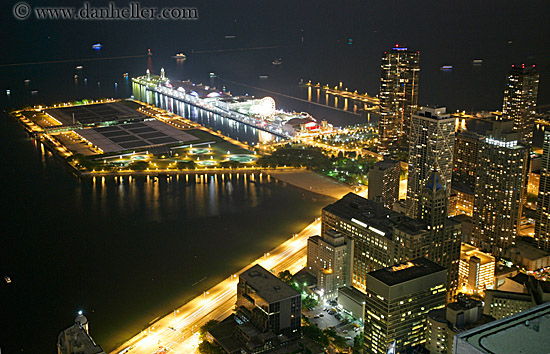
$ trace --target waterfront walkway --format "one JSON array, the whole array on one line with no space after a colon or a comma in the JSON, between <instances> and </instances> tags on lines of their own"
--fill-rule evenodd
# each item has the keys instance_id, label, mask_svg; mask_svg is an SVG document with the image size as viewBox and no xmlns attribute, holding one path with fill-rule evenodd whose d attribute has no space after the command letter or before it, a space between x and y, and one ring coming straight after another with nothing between
<instances>
[{"instance_id":1,"label":"waterfront walkway","mask_svg":"<svg viewBox=\"0 0 550 354\"><path fill-rule=\"evenodd\" d=\"M357 192L358 190L335 180L317 173L303 169L280 169L274 170L265 171L267 174L279 180L300 188L319 194L331 197L337 199L339 199L350 192Z\"/></svg>"}]
</instances>

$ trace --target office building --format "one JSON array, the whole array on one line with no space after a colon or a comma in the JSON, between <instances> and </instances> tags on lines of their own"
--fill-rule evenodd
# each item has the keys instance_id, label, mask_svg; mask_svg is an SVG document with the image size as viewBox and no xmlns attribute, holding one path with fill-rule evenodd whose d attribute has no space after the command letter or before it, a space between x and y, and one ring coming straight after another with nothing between
<instances>
[{"instance_id":1,"label":"office building","mask_svg":"<svg viewBox=\"0 0 550 354\"><path fill-rule=\"evenodd\" d=\"M237 290L236 312L228 317L209 331L208 339L218 344L228 353L259 353L286 345L300 338L301 334L301 296L298 292L265 269L259 265L255 265L244 272L240 274Z\"/></svg>"},{"instance_id":2,"label":"office building","mask_svg":"<svg viewBox=\"0 0 550 354\"><path fill-rule=\"evenodd\" d=\"M390 345L395 342L395 352L400 353L416 345L426 342L427 318L428 311L445 307L447 275L446 269L424 258L420 258L372 272L367 274L366 298L364 328L364 354L378 353L386 354Z\"/></svg>"},{"instance_id":3,"label":"office building","mask_svg":"<svg viewBox=\"0 0 550 354\"><path fill-rule=\"evenodd\" d=\"M422 191L419 209L419 218L424 224L430 233L430 240L428 250L428 258L434 262L441 265L446 268L448 272L447 282L448 298L450 299L458 289L458 273L461 238L461 224L451 219L447 219L447 193L442 183L442 179L437 171L433 171L428 179L426 184Z\"/></svg>"},{"instance_id":4,"label":"office building","mask_svg":"<svg viewBox=\"0 0 550 354\"><path fill-rule=\"evenodd\" d=\"M486 290L484 300L484 313L498 319L506 317L535 306L550 301L550 283L537 279L533 276L529 276L523 273L519 273L505 279L504 282L500 282L498 288L494 290Z\"/></svg>"},{"instance_id":5,"label":"office building","mask_svg":"<svg viewBox=\"0 0 550 354\"><path fill-rule=\"evenodd\" d=\"M307 252L307 270L317 278L317 286L324 298L331 299L336 297L338 288L345 286L346 282L345 272L347 248L343 235L333 230L327 230L322 237L318 236L313 236L308 239Z\"/></svg>"},{"instance_id":6,"label":"office building","mask_svg":"<svg viewBox=\"0 0 550 354\"><path fill-rule=\"evenodd\" d=\"M550 252L540 249L525 241L518 238L515 245L508 250L506 254L507 258L511 260L514 264L524 268L526 271L534 271L539 270L542 268L550 267Z\"/></svg>"},{"instance_id":7,"label":"office building","mask_svg":"<svg viewBox=\"0 0 550 354\"><path fill-rule=\"evenodd\" d=\"M80 313L75 319L75 323L59 334L57 342L57 346L58 354L105 354L105 352L99 345L95 343L89 333L88 325L88 321L86 317Z\"/></svg>"},{"instance_id":8,"label":"office building","mask_svg":"<svg viewBox=\"0 0 550 354\"><path fill-rule=\"evenodd\" d=\"M538 247L544 250L550 251L550 131L546 131L544 134L543 153L541 162L539 188L536 214L535 227L534 244Z\"/></svg>"},{"instance_id":9,"label":"office building","mask_svg":"<svg viewBox=\"0 0 550 354\"><path fill-rule=\"evenodd\" d=\"M493 317L483 314L482 302L464 297L460 297L457 301L447 305L445 309L437 309L433 310L428 313L427 324L426 341L425 346L431 354L452 354L453 343L453 339L456 334L495 320Z\"/></svg>"},{"instance_id":10,"label":"office building","mask_svg":"<svg viewBox=\"0 0 550 354\"><path fill-rule=\"evenodd\" d=\"M454 336L453 354L476 354L509 353L547 353L550 346L550 307L550 303L547 303L518 313L512 316L491 322L458 334Z\"/></svg>"},{"instance_id":11,"label":"office building","mask_svg":"<svg viewBox=\"0 0 550 354\"><path fill-rule=\"evenodd\" d=\"M323 208L322 215L322 233L324 234L330 230L334 230L345 237L347 249L346 283L365 293L366 279L366 274L371 271L377 270L403 261L428 256L430 244L429 232L420 221L412 219L403 214L387 209L382 204L364 198L352 193L349 193L341 199Z\"/></svg>"},{"instance_id":12,"label":"office building","mask_svg":"<svg viewBox=\"0 0 550 354\"><path fill-rule=\"evenodd\" d=\"M365 294L353 287L347 286L339 289L338 292L338 305L343 307L344 311L348 313L358 320L362 321L365 313Z\"/></svg>"},{"instance_id":13,"label":"office building","mask_svg":"<svg viewBox=\"0 0 550 354\"><path fill-rule=\"evenodd\" d=\"M533 136L537 99L538 95L539 75L536 71L534 65L531 67L525 67L525 65L517 66L514 65L507 76L502 113L504 118L514 121L514 129L518 134L519 139L523 144L531 145Z\"/></svg>"},{"instance_id":14,"label":"office building","mask_svg":"<svg viewBox=\"0 0 550 354\"><path fill-rule=\"evenodd\" d=\"M485 301L484 313L498 319L504 318L528 309L534 307L535 304L530 294L521 292L506 291L500 290L488 290L485 292L484 303Z\"/></svg>"},{"instance_id":15,"label":"office building","mask_svg":"<svg viewBox=\"0 0 550 354\"><path fill-rule=\"evenodd\" d=\"M476 171L478 163L478 159L479 143L483 140L483 136L474 132L462 131L456 134L453 157L452 188L452 193L456 194L455 210L450 211L450 215L454 214L457 215L464 214L471 217L473 213L474 192L476 177Z\"/></svg>"},{"instance_id":16,"label":"office building","mask_svg":"<svg viewBox=\"0 0 550 354\"><path fill-rule=\"evenodd\" d=\"M455 129L455 119L446 113L446 107L435 108L422 107L420 111L412 115L411 128L409 146L408 179L407 190L407 215L412 218L419 218L419 206L422 190L426 185L428 179L434 170L438 172L441 178L441 184L445 189L448 200L450 195L453 165L453 156Z\"/></svg>"},{"instance_id":17,"label":"office building","mask_svg":"<svg viewBox=\"0 0 550 354\"><path fill-rule=\"evenodd\" d=\"M284 335L289 338L300 338L301 314L301 295L295 290L283 282L271 273L259 265L255 265L246 271L240 274L237 289L237 301L236 305L239 315L249 320L252 324L263 332L271 331L277 335Z\"/></svg>"},{"instance_id":18,"label":"office building","mask_svg":"<svg viewBox=\"0 0 550 354\"><path fill-rule=\"evenodd\" d=\"M368 199L382 202L386 208L392 209L395 202L399 200L399 187L401 170L400 163L394 160L387 159L378 162L368 171Z\"/></svg>"},{"instance_id":19,"label":"office building","mask_svg":"<svg viewBox=\"0 0 550 354\"><path fill-rule=\"evenodd\" d=\"M474 132L464 131L457 133L455 138L453 158L452 186L459 185L463 188L474 190L476 179L476 175L475 175L478 162L478 158L479 144L483 141L483 136Z\"/></svg>"},{"instance_id":20,"label":"office building","mask_svg":"<svg viewBox=\"0 0 550 354\"><path fill-rule=\"evenodd\" d=\"M409 135L411 114L417 110L418 98L418 84L420 69L420 53L411 51L406 48L396 45L391 51L385 52L382 58L380 92L379 149L381 153L386 154L396 150L399 146L401 141L406 147Z\"/></svg>"},{"instance_id":21,"label":"office building","mask_svg":"<svg viewBox=\"0 0 550 354\"><path fill-rule=\"evenodd\" d=\"M464 242L461 246L460 260L459 265L459 290L463 293L482 293L487 289L493 289L495 286L495 258L489 254L480 251L475 247Z\"/></svg>"},{"instance_id":22,"label":"office building","mask_svg":"<svg viewBox=\"0 0 550 354\"><path fill-rule=\"evenodd\" d=\"M493 130L489 131L480 146L478 157L479 163L477 168L473 217L473 235L474 245L484 251L488 251L496 256L504 256L506 248L514 246L522 210L522 201L524 197L526 172L528 157L528 148L520 144L516 133L512 131L513 121L494 121Z\"/></svg>"}]
</instances>

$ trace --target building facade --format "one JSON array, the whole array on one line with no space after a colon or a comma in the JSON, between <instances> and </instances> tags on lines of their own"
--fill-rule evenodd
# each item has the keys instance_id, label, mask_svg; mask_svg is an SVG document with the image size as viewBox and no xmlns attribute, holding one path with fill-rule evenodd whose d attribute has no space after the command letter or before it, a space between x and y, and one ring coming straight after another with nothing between
<instances>
[{"instance_id":1,"label":"building facade","mask_svg":"<svg viewBox=\"0 0 550 354\"><path fill-rule=\"evenodd\" d=\"M283 282L261 266L256 265L240 274L237 289L237 316L245 323L250 323L261 333L271 332L277 335L283 335L290 339L300 338L301 332L301 294Z\"/></svg>"},{"instance_id":2,"label":"building facade","mask_svg":"<svg viewBox=\"0 0 550 354\"><path fill-rule=\"evenodd\" d=\"M453 158L452 186L459 185L472 190L474 189L476 180L476 175L475 175L478 162L478 158L479 144L483 141L483 136L473 132L463 131L457 133L455 138Z\"/></svg>"},{"instance_id":3,"label":"building facade","mask_svg":"<svg viewBox=\"0 0 550 354\"><path fill-rule=\"evenodd\" d=\"M427 320L428 311L445 307L447 275L446 269L426 259L422 258L371 272L367 276L367 280L364 331L364 354L386 354L390 346L395 342L395 352L400 353L416 345L426 342Z\"/></svg>"},{"instance_id":4,"label":"building facade","mask_svg":"<svg viewBox=\"0 0 550 354\"><path fill-rule=\"evenodd\" d=\"M522 210L522 202L525 190L525 180L528 158L528 148L520 144L516 133L512 131L513 121L494 121L493 130L489 132L480 146L476 179L473 219L473 235L474 245L484 251L488 251L494 255L503 256L507 247L514 246Z\"/></svg>"},{"instance_id":5,"label":"building facade","mask_svg":"<svg viewBox=\"0 0 550 354\"><path fill-rule=\"evenodd\" d=\"M518 134L520 142L530 145L532 144L537 102L539 81L539 73L535 70L535 66L529 67L525 67L525 65L517 66L514 65L507 76L504 94L503 109L502 108L503 117L514 121L514 129Z\"/></svg>"},{"instance_id":6,"label":"building facade","mask_svg":"<svg viewBox=\"0 0 550 354\"><path fill-rule=\"evenodd\" d=\"M407 189L407 215L412 218L419 218L419 206L422 190L426 184L429 177L434 170L438 172L441 178L441 182L446 191L448 200L450 196L453 165L453 153L455 137L455 119L446 113L446 107L435 108L422 107L419 112L412 115L409 145L408 180Z\"/></svg>"},{"instance_id":7,"label":"building facade","mask_svg":"<svg viewBox=\"0 0 550 354\"><path fill-rule=\"evenodd\" d=\"M400 144L400 140L406 142L409 136L411 114L416 111L418 102L418 84L420 69L420 52L408 51L408 48L400 47L397 44L391 51L385 52L382 58L380 92L379 151L384 154L388 154L389 152L398 148Z\"/></svg>"},{"instance_id":8,"label":"building facade","mask_svg":"<svg viewBox=\"0 0 550 354\"><path fill-rule=\"evenodd\" d=\"M491 316L483 315L483 311L482 302L462 297L455 302L448 304L445 309L437 309L433 310L428 313L426 338L425 348L432 354L452 354L453 350L453 339L456 334L481 325L494 320Z\"/></svg>"},{"instance_id":9,"label":"building facade","mask_svg":"<svg viewBox=\"0 0 550 354\"><path fill-rule=\"evenodd\" d=\"M79 313L75 320L75 323L59 334L57 342L57 346L58 354L105 354L105 352L100 345L96 344L89 333L87 317Z\"/></svg>"},{"instance_id":10,"label":"building facade","mask_svg":"<svg viewBox=\"0 0 550 354\"><path fill-rule=\"evenodd\" d=\"M318 236L313 236L308 239L307 252L307 270L317 278L317 286L325 298L332 298L336 297L338 288L346 286L346 278L345 274L346 268L346 264L347 246L343 235L333 230L327 230L322 237Z\"/></svg>"},{"instance_id":11,"label":"building facade","mask_svg":"<svg viewBox=\"0 0 550 354\"><path fill-rule=\"evenodd\" d=\"M460 250L461 238L461 224L453 220L447 218L447 202L448 202L446 190L443 186L441 177L437 171L434 171L428 179L421 196L419 216L420 220L424 223L430 234L430 239L427 258L438 264L446 268L448 272L447 281L448 299L450 299L458 289L458 274Z\"/></svg>"},{"instance_id":12,"label":"building facade","mask_svg":"<svg viewBox=\"0 0 550 354\"><path fill-rule=\"evenodd\" d=\"M386 159L378 162L368 171L368 200L378 200L383 203L385 207L392 209L395 202L399 200L399 189L401 169L399 161Z\"/></svg>"},{"instance_id":13,"label":"building facade","mask_svg":"<svg viewBox=\"0 0 550 354\"><path fill-rule=\"evenodd\" d=\"M487 289L493 289L495 286L495 258L489 254L480 251L475 247L471 245L463 243L461 246L460 260L459 265L459 286L460 292L472 294L473 293L481 293Z\"/></svg>"},{"instance_id":14,"label":"building facade","mask_svg":"<svg viewBox=\"0 0 550 354\"><path fill-rule=\"evenodd\" d=\"M538 194L535 227L534 245L544 250L550 251L550 131L546 131L544 134L543 151L540 173L539 190Z\"/></svg>"},{"instance_id":15,"label":"building facade","mask_svg":"<svg viewBox=\"0 0 550 354\"><path fill-rule=\"evenodd\" d=\"M376 270L396 264L403 261L428 256L430 243L429 233L421 222L410 218L403 214L387 209L380 203L368 200L353 193L349 193L338 201L324 208L322 212L322 234L334 229L346 238L347 252L346 283L365 293L366 283L366 276L368 272Z\"/></svg>"}]
</instances>

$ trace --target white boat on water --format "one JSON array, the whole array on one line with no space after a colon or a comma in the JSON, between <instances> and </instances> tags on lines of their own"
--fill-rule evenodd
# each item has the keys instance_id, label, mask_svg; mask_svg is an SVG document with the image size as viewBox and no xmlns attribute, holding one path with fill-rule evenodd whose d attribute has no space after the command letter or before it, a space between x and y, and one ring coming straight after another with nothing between
<instances>
[{"instance_id":1,"label":"white boat on water","mask_svg":"<svg viewBox=\"0 0 550 354\"><path fill-rule=\"evenodd\" d=\"M278 59L273 60L272 64L275 65L281 65L283 63L282 58L278 58Z\"/></svg>"},{"instance_id":2,"label":"white boat on water","mask_svg":"<svg viewBox=\"0 0 550 354\"><path fill-rule=\"evenodd\" d=\"M177 59L185 60L186 59L186 55L182 53L179 53L173 56L172 57L172 58Z\"/></svg>"},{"instance_id":3,"label":"white boat on water","mask_svg":"<svg viewBox=\"0 0 550 354\"><path fill-rule=\"evenodd\" d=\"M6 283L10 284L12 281L10 277L9 276L5 276L4 279L6 282Z\"/></svg>"}]
</instances>

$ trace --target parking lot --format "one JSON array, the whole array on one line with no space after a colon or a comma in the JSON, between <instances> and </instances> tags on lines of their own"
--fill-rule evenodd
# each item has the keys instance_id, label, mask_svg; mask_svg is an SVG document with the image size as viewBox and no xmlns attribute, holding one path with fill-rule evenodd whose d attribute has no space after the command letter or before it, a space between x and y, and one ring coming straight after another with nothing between
<instances>
[{"instance_id":1,"label":"parking lot","mask_svg":"<svg viewBox=\"0 0 550 354\"><path fill-rule=\"evenodd\" d=\"M346 338L349 345L353 346L353 339L358 335L362 335L362 328L357 321L353 321L351 317L339 309L335 302L331 303L321 304L310 310L308 309L304 309L304 314L308 317L312 324L314 324L322 330L329 328L334 329L338 335Z\"/></svg>"}]
</instances>

